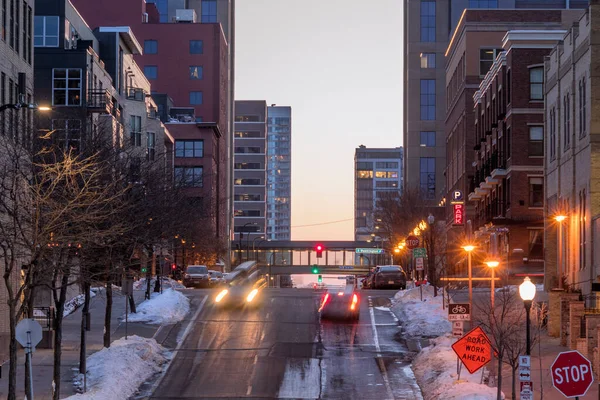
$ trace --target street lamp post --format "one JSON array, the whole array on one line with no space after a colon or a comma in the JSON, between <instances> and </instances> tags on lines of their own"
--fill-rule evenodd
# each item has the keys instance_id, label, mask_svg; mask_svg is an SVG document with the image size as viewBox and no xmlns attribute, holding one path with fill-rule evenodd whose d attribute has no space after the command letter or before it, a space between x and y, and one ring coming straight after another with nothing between
<instances>
[{"instance_id":1,"label":"street lamp post","mask_svg":"<svg viewBox=\"0 0 600 400\"><path fill-rule=\"evenodd\" d=\"M268 286L266 287L271 287L272 273L272 266L274 262L274 259L276 255L277 254L273 251L270 257L269 269L269 273Z\"/></svg>"},{"instance_id":2,"label":"street lamp post","mask_svg":"<svg viewBox=\"0 0 600 400\"><path fill-rule=\"evenodd\" d=\"M434 297L437 297L437 280L435 268L435 255L434 238L433 231L435 219L432 213L430 213L427 220L429 227L429 255L428 259L429 277L430 281L434 288Z\"/></svg>"},{"instance_id":3,"label":"street lamp post","mask_svg":"<svg viewBox=\"0 0 600 400\"><path fill-rule=\"evenodd\" d=\"M468 288L469 298L469 302L470 303L472 308L472 258L471 254L472 252L475 248L475 246L470 244L468 245L463 246L463 249L467 252L468 256Z\"/></svg>"},{"instance_id":4,"label":"street lamp post","mask_svg":"<svg viewBox=\"0 0 600 400\"><path fill-rule=\"evenodd\" d=\"M256 223L254 222L249 222L245 224L240 228L238 239L239 255L239 262L241 265L242 259L242 254L243 250L242 249L242 245L243 233L247 225L256 225Z\"/></svg>"},{"instance_id":5,"label":"street lamp post","mask_svg":"<svg viewBox=\"0 0 600 400\"><path fill-rule=\"evenodd\" d=\"M526 311L526 355L530 355L531 351L530 334L530 312L533 300L535 296L536 292L536 287L531 281L529 277L525 277L524 281L519 287L519 292L520 296L523 300Z\"/></svg>"},{"instance_id":6,"label":"street lamp post","mask_svg":"<svg viewBox=\"0 0 600 400\"><path fill-rule=\"evenodd\" d=\"M255 238L254 238L252 243L253 245L253 254L255 257L255 244L256 240L260 240L264 239L264 236L260 236ZM247 254L247 258L249 261L249 257Z\"/></svg>"},{"instance_id":7,"label":"street lamp post","mask_svg":"<svg viewBox=\"0 0 600 400\"><path fill-rule=\"evenodd\" d=\"M254 260L258 262L258 254L257 250L254 249L254 242L253 244ZM257 246L260 247L261 243L268 240L263 237L260 241L259 239Z\"/></svg>"},{"instance_id":8,"label":"street lamp post","mask_svg":"<svg viewBox=\"0 0 600 400\"><path fill-rule=\"evenodd\" d=\"M558 274L558 285L559 289L563 289L563 272L564 274L563 267L563 249L562 228L562 223L567 217L564 215L558 215L553 218L558 222L558 266L557 270Z\"/></svg>"},{"instance_id":9,"label":"street lamp post","mask_svg":"<svg viewBox=\"0 0 600 400\"><path fill-rule=\"evenodd\" d=\"M30 109L42 111L47 111L51 110L51 108L46 106L38 106L38 105L34 103L18 102L20 103L15 103L0 105L0 112L2 112L8 109L18 110L21 109Z\"/></svg>"},{"instance_id":10,"label":"street lamp post","mask_svg":"<svg viewBox=\"0 0 600 400\"><path fill-rule=\"evenodd\" d=\"M486 261L487 266L491 269L491 308L493 314L495 303L495 268L498 267L499 263L498 261Z\"/></svg>"}]
</instances>

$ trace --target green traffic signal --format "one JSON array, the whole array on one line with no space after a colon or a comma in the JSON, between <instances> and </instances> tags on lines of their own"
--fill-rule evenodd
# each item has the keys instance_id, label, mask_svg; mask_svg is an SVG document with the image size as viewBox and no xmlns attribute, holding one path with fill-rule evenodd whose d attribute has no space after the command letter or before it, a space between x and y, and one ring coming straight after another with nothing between
<instances>
[{"instance_id":1,"label":"green traffic signal","mask_svg":"<svg viewBox=\"0 0 600 400\"><path fill-rule=\"evenodd\" d=\"M318 283L322 283L322 275L318 275Z\"/></svg>"},{"instance_id":2,"label":"green traffic signal","mask_svg":"<svg viewBox=\"0 0 600 400\"><path fill-rule=\"evenodd\" d=\"M313 265L312 272L313 274L317 274L319 271L318 267L316 266L318 265Z\"/></svg>"},{"instance_id":3,"label":"green traffic signal","mask_svg":"<svg viewBox=\"0 0 600 400\"><path fill-rule=\"evenodd\" d=\"M147 272L147 268L142 268L141 271L142 273L146 273Z\"/></svg>"}]
</instances>

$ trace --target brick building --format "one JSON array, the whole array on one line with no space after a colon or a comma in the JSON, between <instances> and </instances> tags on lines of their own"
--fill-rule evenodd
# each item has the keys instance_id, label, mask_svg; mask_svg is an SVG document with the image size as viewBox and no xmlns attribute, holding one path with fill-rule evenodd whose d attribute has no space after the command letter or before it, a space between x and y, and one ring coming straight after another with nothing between
<instances>
[{"instance_id":1,"label":"brick building","mask_svg":"<svg viewBox=\"0 0 600 400\"><path fill-rule=\"evenodd\" d=\"M484 231L494 223L496 217L503 219L517 217L514 202L512 212L507 212L500 203L503 192L492 185L490 165L492 154L498 147L498 138L507 130L506 119L513 114L542 113L544 101L529 103L513 110L508 104L504 115L490 112L501 104L497 93L484 108L487 112L483 120L477 112L474 95L483 88L487 91L489 81L482 88L480 85L492 67L498 55L503 51L503 39L509 30L561 30L581 15L582 10L540 10L535 13L525 10L465 10L462 16L446 52L446 165L446 199L451 199L452 193L459 190L466 198L466 220L471 220L476 230ZM453 206L450 201L446 201L448 244L454 243L454 248L449 247L449 265L460 269L465 267L465 253L460 249L465 227L452 225ZM516 99L516 92L529 88L527 79L527 87L512 85L514 89L510 96ZM541 158L518 162L543 166ZM482 205L482 191L490 194L495 187L494 196L485 198ZM525 246L521 243L508 251L518 251ZM499 87L502 96L506 97L507 87ZM525 197L523 206L516 200L520 207L527 207L529 198ZM515 149L515 144L508 143L509 148ZM516 194L522 189L511 188ZM526 183L524 191L528 192L529 188ZM486 96L493 95L491 89ZM537 169L538 177L542 169ZM475 194L475 185L479 189ZM482 257L486 256L483 249ZM492 83L496 84L494 76Z\"/></svg>"}]
</instances>

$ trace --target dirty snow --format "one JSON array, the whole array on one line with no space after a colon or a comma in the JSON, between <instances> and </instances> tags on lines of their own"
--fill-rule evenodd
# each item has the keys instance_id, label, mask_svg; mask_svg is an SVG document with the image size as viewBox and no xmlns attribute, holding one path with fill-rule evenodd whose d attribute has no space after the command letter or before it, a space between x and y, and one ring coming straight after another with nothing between
<instances>
[{"instance_id":1,"label":"dirty snow","mask_svg":"<svg viewBox=\"0 0 600 400\"><path fill-rule=\"evenodd\" d=\"M190 307L190 301L184 294L172 289L165 289L162 294L156 293L151 293L151 299L143 302L137 307L137 313L128 313L128 322L142 322L154 324L173 324L182 320L189 311Z\"/></svg>"},{"instance_id":2,"label":"dirty snow","mask_svg":"<svg viewBox=\"0 0 600 400\"><path fill-rule=\"evenodd\" d=\"M447 311L442 308L443 297L440 295L433 297L433 286L422 286L423 298L423 302L421 299L420 287L400 291L394 296L392 310L402 323L403 329L406 337L435 337L444 335L451 332L451 324L448 320L447 315Z\"/></svg>"},{"instance_id":3,"label":"dirty snow","mask_svg":"<svg viewBox=\"0 0 600 400\"><path fill-rule=\"evenodd\" d=\"M65 303L64 307L64 311L63 318L69 315L72 313L78 308L84 304L85 300L85 296L83 293L76 296L70 300ZM98 292L105 288L94 287L90 289L90 298L94 298Z\"/></svg>"},{"instance_id":4,"label":"dirty snow","mask_svg":"<svg viewBox=\"0 0 600 400\"><path fill-rule=\"evenodd\" d=\"M180 289L185 289L186 287L178 281L168 277L163 276L161 280L163 287L163 291L165 288ZM146 290L146 278L142 278L139 280L134 282L133 286L135 290ZM150 282L151 286L151 290L154 290L154 286L156 282L156 278L151 278Z\"/></svg>"}]
</instances>

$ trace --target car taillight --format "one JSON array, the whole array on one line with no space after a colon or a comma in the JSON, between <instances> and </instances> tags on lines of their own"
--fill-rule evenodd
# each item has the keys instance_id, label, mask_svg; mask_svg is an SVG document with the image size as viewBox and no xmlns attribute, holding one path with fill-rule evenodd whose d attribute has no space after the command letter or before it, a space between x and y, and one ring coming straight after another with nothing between
<instances>
[{"instance_id":1,"label":"car taillight","mask_svg":"<svg viewBox=\"0 0 600 400\"><path fill-rule=\"evenodd\" d=\"M357 294L353 294L352 301L350 308L352 310L354 310L356 307L357 302L358 304L358 298Z\"/></svg>"},{"instance_id":2,"label":"car taillight","mask_svg":"<svg viewBox=\"0 0 600 400\"><path fill-rule=\"evenodd\" d=\"M325 305L328 301L330 296L328 292L324 297L321 305L318 311L320 312L324 307Z\"/></svg>"}]
</instances>

